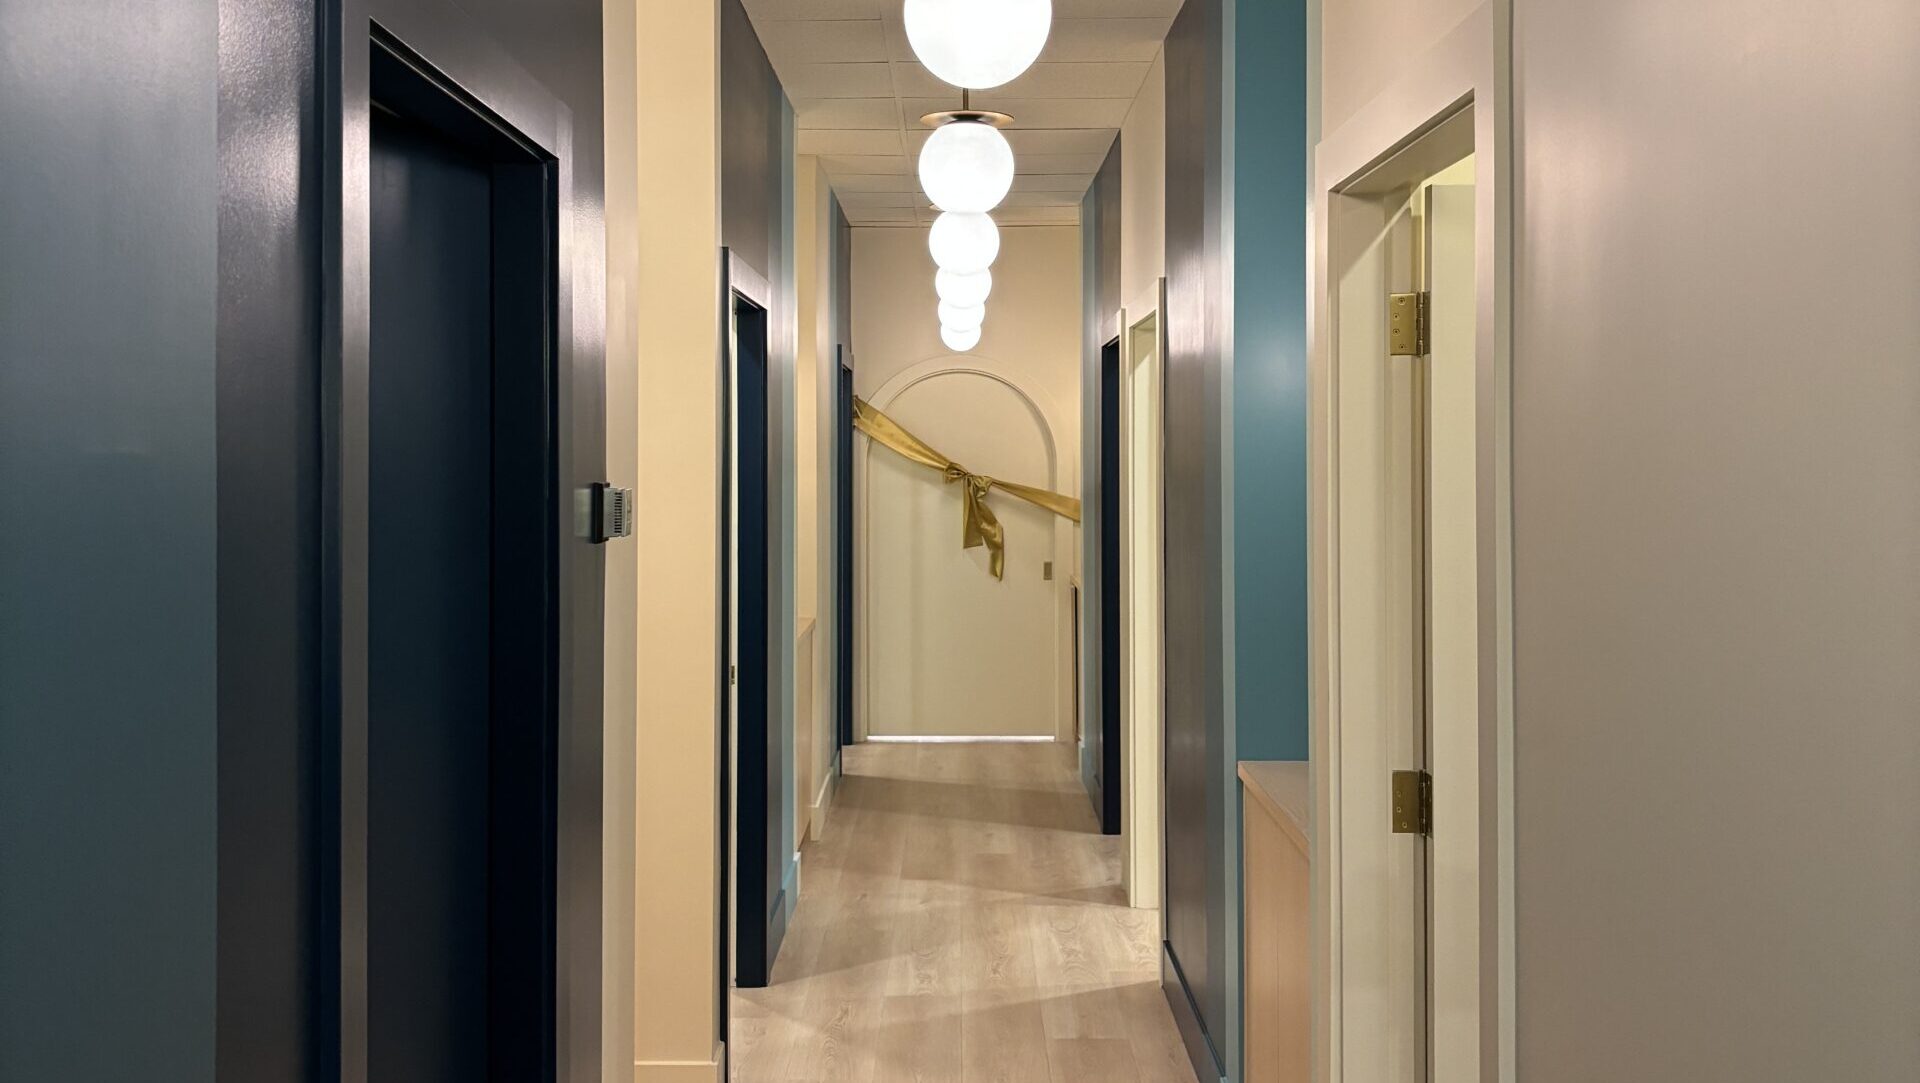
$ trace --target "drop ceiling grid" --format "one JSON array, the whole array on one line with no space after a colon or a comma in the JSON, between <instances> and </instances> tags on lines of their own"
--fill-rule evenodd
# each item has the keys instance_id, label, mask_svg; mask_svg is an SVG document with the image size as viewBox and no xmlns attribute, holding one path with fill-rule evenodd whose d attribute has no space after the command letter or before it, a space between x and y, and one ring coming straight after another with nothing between
<instances>
[{"instance_id":1,"label":"drop ceiling grid","mask_svg":"<svg viewBox=\"0 0 1920 1083\"><path fill-rule=\"evenodd\" d=\"M743 0L798 115L800 153L819 155L852 225L926 226L935 214L920 196L913 163L929 132L918 121L923 114L959 105L960 92L934 78L914 57L901 20L902 0ZM1054 0L1055 25L1047 47L1030 71L1005 87L974 94L975 106L1008 112L1017 119L1009 132L1018 168L1013 193L995 214L1003 225L1048 225L1077 222L1078 206L1139 89L1182 0Z\"/></svg>"}]
</instances>

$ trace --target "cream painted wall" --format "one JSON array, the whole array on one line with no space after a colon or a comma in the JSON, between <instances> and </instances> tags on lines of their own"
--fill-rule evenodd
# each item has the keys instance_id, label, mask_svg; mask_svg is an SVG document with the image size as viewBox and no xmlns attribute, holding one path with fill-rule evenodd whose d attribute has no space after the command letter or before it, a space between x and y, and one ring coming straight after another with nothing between
<instances>
[{"instance_id":1,"label":"cream painted wall","mask_svg":"<svg viewBox=\"0 0 1920 1083\"><path fill-rule=\"evenodd\" d=\"M816 838L824 826L833 754L830 616L823 611L826 587L831 583L831 451L835 354L833 339L834 290L832 189L819 158L803 155L797 159L795 196L798 335L796 390L797 414L797 611L801 635L811 634L810 649L797 654L798 663L810 670L797 676L796 722L804 732L796 734L798 836Z\"/></svg>"},{"instance_id":2,"label":"cream painted wall","mask_svg":"<svg viewBox=\"0 0 1920 1083\"><path fill-rule=\"evenodd\" d=\"M1015 499L988 497L1006 537L1004 579L991 577L986 549L963 550L958 543L960 491L930 470L879 447L865 453L864 556L869 593L865 682L868 732L872 737L985 736L1052 737L1061 726L1058 691L1068 681L1072 662L1055 647L1060 628L1058 580L1046 581L1042 565L1054 559L1055 515ZM1049 441L1047 420L1020 392L991 375L950 371L927 376L877 405L929 444L959 458L976 472L1052 487L1069 449Z\"/></svg>"},{"instance_id":3,"label":"cream painted wall","mask_svg":"<svg viewBox=\"0 0 1920 1083\"><path fill-rule=\"evenodd\" d=\"M1126 117L1121 132L1121 296L1125 305L1136 306L1155 292L1157 282L1165 273L1165 172L1166 79L1164 53L1157 54L1141 88ZM1130 320L1138 320L1140 313L1130 313Z\"/></svg>"},{"instance_id":4,"label":"cream painted wall","mask_svg":"<svg viewBox=\"0 0 1920 1083\"><path fill-rule=\"evenodd\" d=\"M1319 50L1321 79L1319 83L1320 133L1331 133L1398 77L1404 59L1421 55L1481 5L1485 0L1319 0L1320 22Z\"/></svg>"},{"instance_id":5,"label":"cream painted wall","mask_svg":"<svg viewBox=\"0 0 1920 1083\"><path fill-rule=\"evenodd\" d=\"M995 282L982 339L974 353L1015 365L1055 402L1070 410L1072 431L1058 435L1064 446L1078 447L1079 381L1081 252L1078 226L1003 228L1001 253L993 268ZM921 361L950 354L939 337L933 263L927 252L927 230L915 228L858 228L853 231L853 342L858 361L856 389L863 396L870 396L896 374Z\"/></svg>"},{"instance_id":6,"label":"cream painted wall","mask_svg":"<svg viewBox=\"0 0 1920 1083\"><path fill-rule=\"evenodd\" d=\"M809 810L818 782L816 743L821 732L817 699L819 655L815 620L818 607L819 567L819 461L817 440L819 359L818 327L826 315L823 306L822 224L817 212L826 178L816 157L797 157L794 172L795 272L797 332L795 362L796 530L795 575L796 701L794 715L795 776L793 820L797 847L810 834Z\"/></svg>"},{"instance_id":7,"label":"cream painted wall","mask_svg":"<svg viewBox=\"0 0 1920 1083\"><path fill-rule=\"evenodd\" d=\"M1002 230L1002 251L993 269L996 279L981 342L974 353L1030 394L1051 404L1058 467L1056 489L1079 496L1077 450L1080 443L1081 245L1078 227L1019 227ZM901 373L923 362L952 356L939 338L932 265L923 229L866 228L853 230L852 311L857 392L868 399ZM1061 668L1055 694L1054 717L1071 735L1071 623L1067 587L1073 549L1071 524L1054 523L1056 646ZM879 599L906 607L924 604L882 583L866 581L856 603L865 608ZM865 492L865 450L855 446L858 492ZM855 694L862 720L868 705L864 678ZM862 627L855 657L865 666L867 628ZM958 507L953 507L952 544L958 547ZM856 493L856 531L866 527ZM1008 410L1008 424L1033 425ZM942 448L965 462L965 448Z\"/></svg>"},{"instance_id":8,"label":"cream painted wall","mask_svg":"<svg viewBox=\"0 0 1920 1083\"><path fill-rule=\"evenodd\" d=\"M718 7L707 0L608 0L609 91L631 93L635 106L609 104L609 207L609 469L629 469L646 515L674 528L642 531L620 546L633 554L634 570L623 577L610 567L608 627L633 622L632 653L618 662L631 674L632 738L633 801L620 829L609 827L609 853L618 830L632 840L633 924L632 1058L618 1077L641 1083L714 1083L718 1074L717 861L716 785L718 634L716 609L719 448L718 321L713 318L719 274Z\"/></svg>"}]
</instances>

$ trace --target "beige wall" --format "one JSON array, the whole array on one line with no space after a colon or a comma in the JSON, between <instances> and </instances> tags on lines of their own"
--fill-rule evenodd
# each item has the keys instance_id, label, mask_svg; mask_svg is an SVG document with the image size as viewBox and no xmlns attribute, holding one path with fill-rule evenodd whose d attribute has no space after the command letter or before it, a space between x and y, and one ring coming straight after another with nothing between
<instances>
[{"instance_id":1,"label":"beige wall","mask_svg":"<svg viewBox=\"0 0 1920 1083\"><path fill-rule=\"evenodd\" d=\"M1051 413L1058 458L1057 489L1078 496L1078 450L1080 442L1081 248L1079 227L1018 227L1002 230L1002 250L994 267L995 283L982 340L971 355L1046 403ZM925 229L866 228L853 230L852 277L852 333L858 394L871 397L894 377L920 363L952 355L939 338L933 263L927 253ZM1054 718L1071 734L1070 613L1066 606L1068 570L1073 560L1072 529L1064 521L1055 525L1055 586L1059 594L1057 643L1064 675L1058 682ZM917 603L882 584L866 582L857 604L867 606L874 598L890 598L909 608ZM856 445L856 475L864 486L863 452ZM864 640L856 648L856 659L866 659ZM866 528L856 507L856 531ZM856 695L864 719L866 695ZM964 459L963 449L942 449Z\"/></svg>"},{"instance_id":2,"label":"beige wall","mask_svg":"<svg viewBox=\"0 0 1920 1083\"><path fill-rule=\"evenodd\" d=\"M1920 190L1920 8L1905 0L1817 8L1788 0L1495 0L1495 45L1513 31L1512 114L1512 294L1495 314L1511 331L1513 944L1516 1078L1584 1083L1618 1079L1920 1079L1920 860L1920 822L1899 797L1920 757L1920 404L1920 329L1881 318L1920 292L1920 208L1885 193ZM1470 4L1322 0L1321 115L1329 138ZM1739 320L1719 319L1712 299L1738 298Z\"/></svg>"},{"instance_id":3,"label":"beige wall","mask_svg":"<svg viewBox=\"0 0 1920 1083\"><path fill-rule=\"evenodd\" d=\"M815 156L800 156L795 169L796 271L799 330L796 366L797 468L796 612L803 643L795 661L804 671L796 675L796 840L803 841L823 828L833 749L832 678L826 591L831 582L831 457L834 345L832 341L834 300L832 192L824 168Z\"/></svg>"},{"instance_id":4,"label":"beige wall","mask_svg":"<svg viewBox=\"0 0 1920 1083\"><path fill-rule=\"evenodd\" d=\"M633 621L633 650L623 662L632 675L634 801L625 814L634 872L632 1054L626 1074L638 1083L714 1083L718 1040L716 787L718 632L716 615L719 410L717 288L719 272L718 9L713 0L629 0L609 0L609 89L631 86L638 109L609 105L608 154L624 174L609 176L610 350L609 443L612 469L629 468L644 517L673 528L639 530L628 545L637 563L633 577L610 576L609 622Z\"/></svg>"},{"instance_id":5,"label":"beige wall","mask_svg":"<svg viewBox=\"0 0 1920 1083\"><path fill-rule=\"evenodd\" d=\"M1920 753L1920 330L1912 317L1920 286L1920 30L1920 6L1908 0L1812 5L1796 0L1516 0L1514 17L1517 222L1513 305L1514 743L1518 1077L1524 1080L1920 1080L1920 819L1909 797ZM1737 319L1723 319L1718 300L1737 299Z\"/></svg>"},{"instance_id":6,"label":"beige wall","mask_svg":"<svg viewBox=\"0 0 1920 1083\"><path fill-rule=\"evenodd\" d=\"M982 340L973 353L1018 366L1036 385L1071 415L1072 432L1057 434L1062 447L1078 447L1078 432L1081 250L1078 227L1013 227L1002 230L1002 249L993 269L995 281ZM853 230L853 343L858 362L856 388L868 397L894 375L920 361L951 354L940 340L933 264L927 252L927 231L915 228L862 228Z\"/></svg>"},{"instance_id":7,"label":"beige wall","mask_svg":"<svg viewBox=\"0 0 1920 1083\"><path fill-rule=\"evenodd\" d=\"M1483 0L1318 0L1320 11L1320 133L1331 133L1400 75L1405 59L1417 56L1443 38L1447 32L1483 4Z\"/></svg>"},{"instance_id":8,"label":"beige wall","mask_svg":"<svg viewBox=\"0 0 1920 1083\"><path fill-rule=\"evenodd\" d=\"M1166 82L1164 53L1157 55L1124 122L1121 133L1121 303L1132 308L1154 294L1158 279L1165 275L1165 146ZM1130 311L1129 320L1139 319L1139 313Z\"/></svg>"}]
</instances>

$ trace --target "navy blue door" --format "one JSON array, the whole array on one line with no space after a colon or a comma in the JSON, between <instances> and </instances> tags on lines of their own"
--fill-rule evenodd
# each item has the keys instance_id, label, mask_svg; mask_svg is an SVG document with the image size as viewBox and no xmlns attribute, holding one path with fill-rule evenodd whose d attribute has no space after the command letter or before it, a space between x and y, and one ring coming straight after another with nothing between
<instances>
[{"instance_id":1,"label":"navy blue door","mask_svg":"<svg viewBox=\"0 0 1920 1083\"><path fill-rule=\"evenodd\" d=\"M369 1083L537 1083L555 1076L557 575L552 324L555 204L550 165L498 131L439 126L454 101L388 55L377 60L370 137L366 866L367 1065Z\"/></svg>"},{"instance_id":2,"label":"navy blue door","mask_svg":"<svg viewBox=\"0 0 1920 1083\"><path fill-rule=\"evenodd\" d=\"M1102 347L1100 358L1098 528L1099 557L1096 600L1099 607L1098 719L1086 728L1088 787L1103 834L1117 835L1121 832L1122 790L1120 603L1120 344L1117 338Z\"/></svg>"},{"instance_id":3,"label":"navy blue door","mask_svg":"<svg viewBox=\"0 0 1920 1083\"><path fill-rule=\"evenodd\" d=\"M734 401L731 468L734 494L732 608L734 622L732 753L734 784L733 833L736 860L734 874L734 984L748 988L766 986L784 934L783 861L780 730L772 713L770 611L768 371L768 313L762 307L737 293L731 298L735 349L730 375Z\"/></svg>"},{"instance_id":4,"label":"navy blue door","mask_svg":"<svg viewBox=\"0 0 1920 1083\"><path fill-rule=\"evenodd\" d=\"M845 361L845 347L840 347L841 363L837 366L835 482L835 600L837 615L835 634L836 694L836 764L840 747L854 742L854 612L853 421L854 379L852 367Z\"/></svg>"}]
</instances>

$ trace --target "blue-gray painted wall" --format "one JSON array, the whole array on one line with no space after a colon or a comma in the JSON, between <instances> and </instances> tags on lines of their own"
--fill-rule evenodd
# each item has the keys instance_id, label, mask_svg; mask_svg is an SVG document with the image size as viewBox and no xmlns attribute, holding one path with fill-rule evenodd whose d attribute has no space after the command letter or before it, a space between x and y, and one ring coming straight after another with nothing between
<instances>
[{"instance_id":1,"label":"blue-gray painted wall","mask_svg":"<svg viewBox=\"0 0 1920 1083\"><path fill-rule=\"evenodd\" d=\"M7 60L0 70L0 331L0 1080L107 1081L135 1076L170 1083L213 1079L215 1056L217 837L216 587L217 90L220 5L208 0L20 1L3 8Z\"/></svg>"},{"instance_id":2,"label":"blue-gray painted wall","mask_svg":"<svg viewBox=\"0 0 1920 1083\"><path fill-rule=\"evenodd\" d=\"M1100 544L1101 487L1103 468L1101 457L1101 350L1116 334L1114 318L1121 306L1121 140L1116 137L1081 204L1082 277L1081 456L1080 495L1082 499L1080 633L1080 709L1082 738L1077 751L1083 787L1091 794L1095 785L1095 744L1087 737L1101 722L1105 708L1103 638L1105 634L1099 586L1105 573Z\"/></svg>"},{"instance_id":3,"label":"blue-gray painted wall","mask_svg":"<svg viewBox=\"0 0 1920 1083\"><path fill-rule=\"evenodd\" d=\"M782 904L789 919L797 903L797 825L794 820L797 767L795 743L796 675L795 613L797 490L795 367L797 342L794 181L795 115L740 0L727 0L721 11L722 243L766 279L773 294L769 314L769 439L773 463L770 473L769 551L773 565L769 582L769 656L774 668L768 691L772 725L779 738L779 798L769 810L770 838L778 842L781 874L768 893L787 891Z\"/></svg>"}]
</instances>

